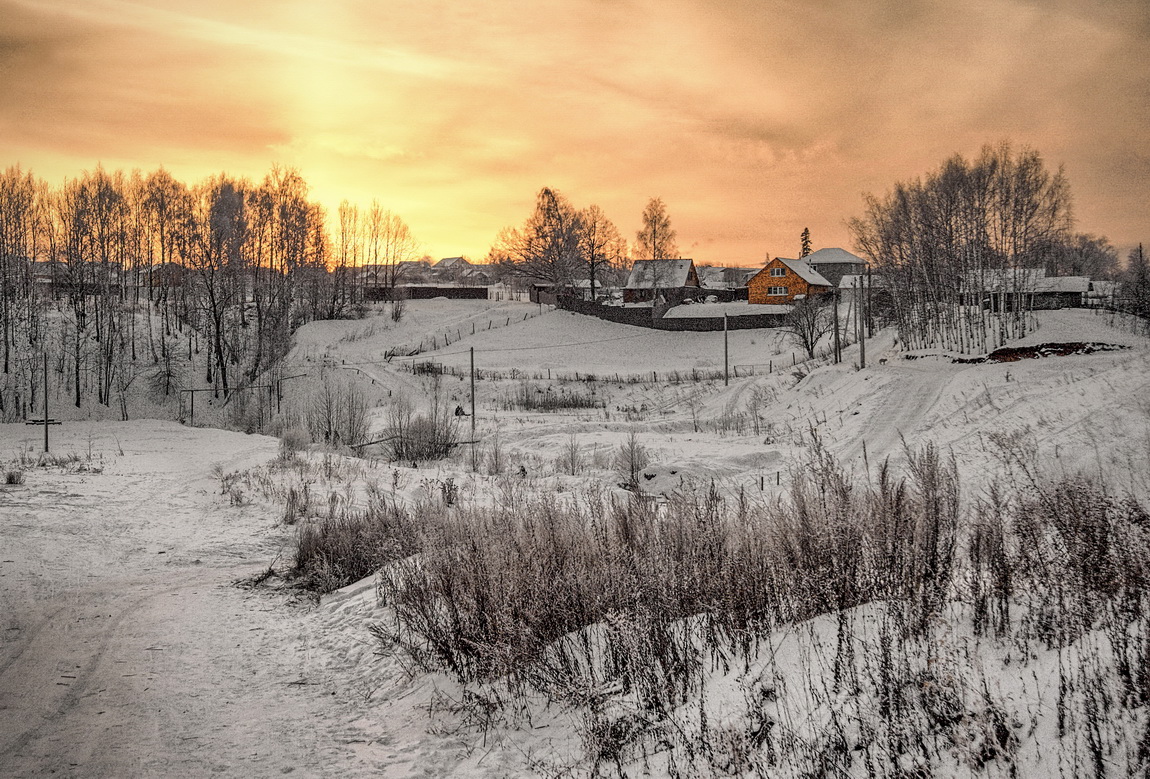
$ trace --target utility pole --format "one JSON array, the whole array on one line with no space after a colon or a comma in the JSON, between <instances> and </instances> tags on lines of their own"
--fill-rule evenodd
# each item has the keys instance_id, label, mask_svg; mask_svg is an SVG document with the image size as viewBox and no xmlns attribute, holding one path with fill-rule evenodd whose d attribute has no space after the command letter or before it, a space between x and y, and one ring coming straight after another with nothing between
<instances>
[{"instance_id":1,"label":"utility pole","mask_svg":"<svg viewBox=\"0 0 1150 779\"><path fill-rule=\"evenodd\" d=\"M834 360L836 364L841 362L840 322L839 319L839 289L836 287L833 293L833 303L834 349Z\"/></svg>"},{"instance_id":2,"label":"utility pole","mask_svg":"<svg viewBox=\"0 0 1150 779\"><path fill-rule=\"evenodd\" d=\"M470 359L470 378L471 434L473 461L478 462L477 457L476 424L476 405L475 372L474 347L469 347Z\"/></svg>"},{"instance_id":3,"label":"utility pole","mask_svg":"<svg viewBox=\"0 0 1150 779\"><path fill-rule=\"evenodd\" d=\"M873 336L873 323L871 313L871 300L872 282L871 267L868 263L866 274L866 313L867 329L868 335Z\"/></svg>"},{"instance_id":4,"label":"utility pole","mask_svg":"<svg viewBox=\"0 0 1150 779\"><path fill-rule=\"evenodd\" d=\"M854 285L855 289L856 305L858 324L858 339L860 350L860 357L859 364L861 369L866 368L866 354L865 350L866 330L866 320L863 310L863 299L860 293L857 280Z\"/></svg>"},{"instance_id":5,"label":"utility pole","mask_svg":"<svg viewBox=\"0 0 1150 779\"><path fill-rule=\"evenodd\" d=\"M48 396L48 356L46 348L43 354L43 420L31 419L26 420L26 424L30 425L43 424L44 430L44 454L49 453L49 425L60 425L60 421L53 420L49 417Z\"/></svg>"},{"instance_id":6,"label":"utility pole","mask_svg":"<svg viewBox=\"0 0 1150 779\"><path fill-rule=\"evenodd\" d=\"M49 453L49 426L50 422L48 406L48 359L47 350L45 349L43 355L43 413L44 435L44 452Z\"/></svg>"},{"instance_id":7,"label":"utility pole","mask_svg":"<svg viewBox=\"0 0 1150 779\"><path fill-rule=\"evenodd\" d=\"M729 354L728 331L728 316L725 312L723 317L724 331L724 386L729 386Z\"/></svg>"}]
</instances>

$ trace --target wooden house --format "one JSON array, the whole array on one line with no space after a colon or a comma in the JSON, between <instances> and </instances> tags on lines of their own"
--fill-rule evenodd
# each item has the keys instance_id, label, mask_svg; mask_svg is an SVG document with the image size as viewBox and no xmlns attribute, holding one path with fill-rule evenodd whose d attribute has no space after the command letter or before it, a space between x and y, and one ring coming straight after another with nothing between
<instances>
[{"instance_id":1,"label":"wooden house","mask_svg":"<svg viewBox=\"0 0 1150 779\"><path fill-rule=\"evenodd\" d=\"M666 300L681 299L686 295L698 292L701 286L698 273L692 259L661 259L659 260L639 260L635 261L624 289L624 303L634 303L655 302L660 296Z\"/></svg>"},{"instance_id":2,"label":"wooden house","mask_svg":"<svg viewBox=\"0 0 1150 779\"><path fill-rule=\"evenodd\" d=\"M833 289L833 285L818 272L801 260L775 258L748 281L748 301L752 304L779 304L792 303L795 299L825 293Z\"/></svg>"}]
</instances>

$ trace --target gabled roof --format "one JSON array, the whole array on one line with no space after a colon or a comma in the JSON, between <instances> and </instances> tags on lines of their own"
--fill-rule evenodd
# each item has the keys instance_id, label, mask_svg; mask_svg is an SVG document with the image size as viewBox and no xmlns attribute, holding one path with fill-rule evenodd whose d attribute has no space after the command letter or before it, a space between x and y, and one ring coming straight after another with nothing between
<instances>
[{"instance_id":1,"label":"gabled roof","mask_svg":"<svg viewBox=\"0 0 1150 779\"><path fill-rule=\"evenodd\" d=\"M781 263L809 284L830 287L834 286L827 279L803 260L799 260L780 258L774 258Z\"/></svg>"},{"instance_id":2,"label":"gabled roof","mask_svg":"<svg viewBox=\"0 0 1150 779\"><path fill-rule=\"evenodd\" d=\"M665 259L661 260L639 260L635 261L627 281L626 289L635 289L676 288L686 286L694 261L690 259Z\"/></svg>"},{"instance_id":3,"label":"gabled roof","mask_svg":"<svg viewBox=\"0 0 1150 779\"><path fill-rule=\"evenodd\" d=\"M437 269L444 269L469 266L471 263L460 255L459 257L452 257L444 258L435 263L434 267Z\"/></svg>"},{"instance_id":4,"label":"gabled roof","mask_svg":"<svg viewBox=\"0 0 1150 779\"><path fill-rule=\"evenodd\" d=\"M865 265L866 261L859 257L841 248L823 248L812 253L803 258L804 262L813 267L817 267L822 264L839 264L848 263Z\"/></svg>"}]
</instances>

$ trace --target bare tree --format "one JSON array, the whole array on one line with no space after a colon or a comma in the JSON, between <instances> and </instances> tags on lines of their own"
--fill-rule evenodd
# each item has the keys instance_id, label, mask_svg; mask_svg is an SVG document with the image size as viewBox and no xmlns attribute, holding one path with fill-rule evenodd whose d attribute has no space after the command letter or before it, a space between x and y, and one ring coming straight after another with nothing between
<instances>
[{"instance_id":1,"label":"bare tree","mask_svg":"<svg viewBox=\"0 0 1150 779\"><path fill-rule=\"evenodd\" d=\"M543 281L563 286L570 286L576 278L582 259L580 248L583 226L580 215L566 198L554 190L545 187L538 194L534 211L522 228L507 228L500 232L488 257L510 275Z\"/></svg>"},{"instance_id":2,"label":"bare tree","mask_svg":"<svg viewBox=\"0 0 1150 779\"><path fill-rule=\"evenodd\" d=\"M228 367L237 361L230 342L229 315L242 306L242 291L238 277L243 273L243 247L247 234L248 224L242 183L221 176L210 180L198 190L193 231L185 260L198 276L199 307L209 331L209 356L206 380L210 383L217 382L226 397L230 389Z\"/></svg>"},{"instance_id":3,"label":"bare tree","mask_svg":"<svg viewBox=\"0 0 1150 779\"><path fill-rule=\"evenodd\" d=\"M785 326L787 334L794 344L804 349L809 359L813 359L817 345L826 334L831 332L834 326L833 315L830 305L831 296L825 296L801 298L795 302L785 318Z\"/></svg>"},{"instance_id":4,"label":"bare tree","mask_svg":"<svg viewBox=\"0 0 1150 779\"><path fill-rule=\"evenodd\" d=\"M368 271L367 276L373 287L386 290L386 298L394 298L394 290L400 279L401 264L415 259L419 250L419 244L403 219L389 210L383 209L377 201L373 201L366 217L365 232L366 243L365 252L365 261Z\"/></svg>"},{"instance_id":5,"label":"bare tree","mask_svg":"<svg viewBox=\"0 0 1150 779\"><path fill-rule=\"evenodd\" d=\"M332 294L327 313L328 318L335 318L341 310L354 304L362 299L362 291L359 287L360 278L363 262L363 237L359 209L344 199L338 209L338 234L336 240L334 259Z\"/></svg>"},{"instance_id":6,"label":"bare tree","mask_svg":"<svg viewBox=\"0 0 1150 779\"><path fill-rule=\"evenodd\" d=\"M615 226L606 216L598 206L594 204L580 212L581 232L579 246L580 252L587 267L590 284L591 300L595 299L596 282L601 278L602 270L615 267L622 262L626 253L626 243Z\"/></svg>"},{"instance_id":7,"label":"bare tree","mask_svg":"<svg viewBox=\"0 0 1150 779\"><path fill-rule=\"evenodd\" d=\"M51 258L49 243L52 233L48 217L46 185L16 166L0 173L0 353L0 419L7 421L19 420L30 402L35 400L35 371L37 351L43 347L43 301L35 292L34 262Z\"/></svg>"},{"instance_id":8,"label":"bare tree","mask_svg":"<svg viewBox=\"0 0 1150 779\"><path fill-rule=\"evenodd\" d=\"M623 478L626 488L634 491L638 488L639 475L650 462L650 456L646 448L639 440L636 432L632 429L625 440L616 451L614 457L614 464L616 469Z\"/></svg>"},{"instance_id":9,"label":"bare tree","mask_svg":"<svg viewBox=\"0 0 1150 779\"><path fill-rule=\"evenodd\" d=\"M1046 250L1045 271L1052 276L1067 275L1085 276L1095 280L1107 280L1115 278L1118 268L1118 253L1106 238L1087 234L1074 234L1066 237L1065 241L1054 243Z\"/></svg>"},{"instance_id":10,"label":"bare tree","mask_svg":"<svg viewBox=\"0 0 1150 779\"><path fill-rule=\"evenodd\" d=\"M312 440L335 446L354 446L366 441L369 430L369 402L362 390L349 379L335 379L324 373L321 384L310 398L306 411L306 420Z\"/></svg>"},{"instance_id":11,"label":"bare tree","mask_svg":"<svg viewBox=\"0 0 1150 779\"><path fill-rule=\"evenodd\" d=\"M1144 332L1150 333L1150 263L1140 243L1129 255L1123 277L1120 296L1120 308L1141 318Z\"/></svg>"},{"instance_id":12,"label":"bare tree","mask_svg":"<svg viewBox=\"0 0 1150 779\"><path fill-rule=\"evenodd\" d=\"M857 249L878 269L892 295L893 311L902 343L910 347L943 346L961 351L986 351L1008 338L1019 337L1029 329L1034 278L1049 256L1050 247L1064 244L1071 226L1069 187L1061 171L1051 174L1036 151L1024 149L1017 153L1007 144L985 147L977 160L970 162L957 155L923 180L897 184L885 198L867 196L867 214L850 222Z\"/></svg>"},{"instance_id":13,"label":"bare tree","mask_svg":"<svg viewBox=\"0 0 1150 779\"><path fill-rule=\"evenodd\" d=\"M670 259L679 257L679 251L675 242L676 232L671 227L671 221L663 201L659 198L650 198L642 214L643 227L636 234L638 246L636 259Z\"/></svg>"}]
</instances>

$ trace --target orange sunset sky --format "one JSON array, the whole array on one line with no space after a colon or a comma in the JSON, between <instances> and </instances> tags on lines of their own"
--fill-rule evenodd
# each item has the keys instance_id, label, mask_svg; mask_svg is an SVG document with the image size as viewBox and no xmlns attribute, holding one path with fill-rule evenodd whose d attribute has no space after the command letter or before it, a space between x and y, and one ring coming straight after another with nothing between
<instances>
[{"instance_id":1,"label":"orange sunset sky","mask_svg":"<svg viewBox=\"0 0 1150 779\"><path fill-rule=\"evenodd\" d=\"M752 265L770 255L797 256L802 227L810 227L815 247L851 245L844 221L863 212L863 192L884 193L897 181L924 175L954 153L975 156L983 144L1006 140L1038 149L1053 169L1064 164L1075 198L1078 231L1107 235L1122 251L1150 239L1150 2L1146 0L792 0L539 0L500 2L326 0L0 0L0 166L19 164L55 185L92 167L152 170L162 165L189 184L219 171L259 180L276 163L297 167L332 214L343 198L367 206L373 198L405 218L428 255L484 257L498 229L524 221L541 186L556 187L580 208L597 202L627 238L633 238L648 197L664 198L684 254L702 263Z\"/></svg>"}]
</instances>

